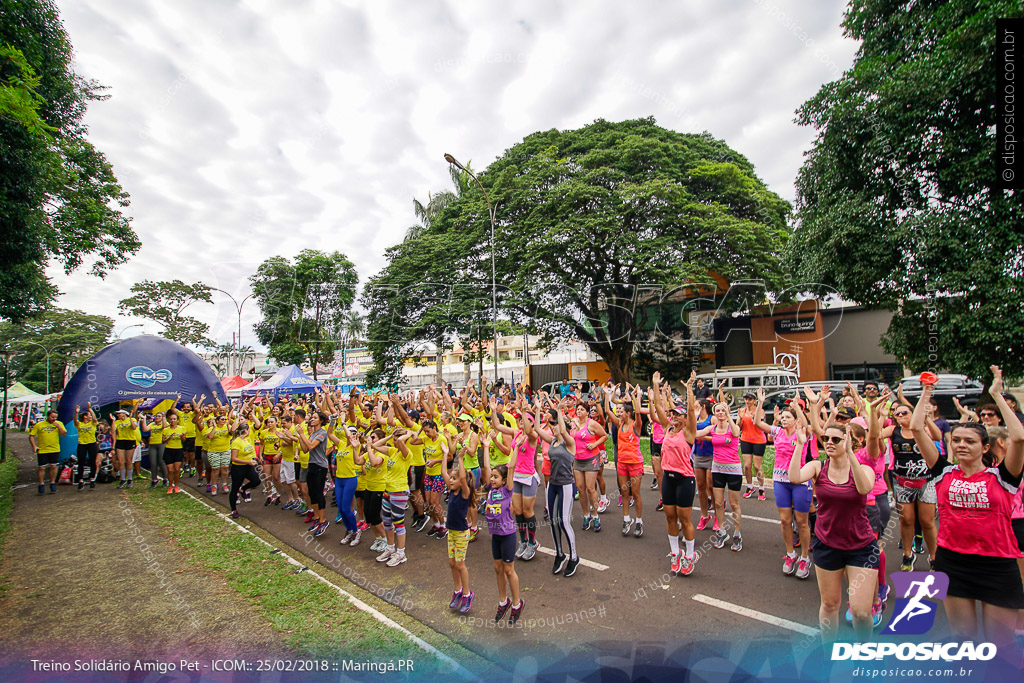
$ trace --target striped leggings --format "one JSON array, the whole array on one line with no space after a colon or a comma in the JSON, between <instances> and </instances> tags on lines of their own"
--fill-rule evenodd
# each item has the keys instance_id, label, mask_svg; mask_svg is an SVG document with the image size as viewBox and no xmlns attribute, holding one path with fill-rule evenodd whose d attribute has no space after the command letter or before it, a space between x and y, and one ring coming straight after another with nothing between
<instances>
[{"instance_id":1,"label":"striped leggings","mask_svg":"<svg viewBox=\"0 0 1024 683\"><path fill-rule=\"evenodd\" d=\"M383 516L383 522L385 529L389 530L393 529L396 536L400 536L405 535L405 515L409 497L409 490L401 492L385 492L382 507Z\"/></svg>"},{"instance_id":2,"label":"striped leggings","mask_svg":"<svg viewBox=\"0 0 1024 683\"><path fill-rule=\"evenodd\" d=\"M556 555L567 555L573 559L577 558L576 540L571 524L571 513L574 499L573 492L573 484L558 485L549 483L547 490L547 504L551 520L551 531ZM563 551L561 535L565 536L567 548Z\"/></svg>"}]
</instances>

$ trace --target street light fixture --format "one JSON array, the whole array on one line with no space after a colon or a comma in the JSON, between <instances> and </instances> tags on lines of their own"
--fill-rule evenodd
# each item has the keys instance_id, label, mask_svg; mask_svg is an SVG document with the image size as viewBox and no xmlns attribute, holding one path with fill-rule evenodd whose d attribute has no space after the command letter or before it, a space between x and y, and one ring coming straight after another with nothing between
<instances>
[{"instance_id":1,"label":"street light fixture","mask_svg":"<svg viewBox=\"0 0 1024 683\"><path fill-rule=\"evenodd\" d=\"M12 350L8 349L3 351L2 355L4 360L4 379L2 419L2 425L0 425L0 462L4 461L6 456L6 435L8 418L8 396L9 374L9 365L12 358L15 354Z\"/></svg>"},{"instance_id":2,"label":"street light fixture","mask_svg":"<svg viewBox=\"0 0 1024 683\"><path fill-rule=\"evenodd\" d=\"M211 290L225 294L232 302L236 308L238 319L238 326L236 342L236 354L238 357L237 363L238 363L237 369L241 370L242 363L240 347L241 347L241 321L242 309L247 300L252 297L254 293L248 295L239 302L229 293L224 290L210 286Z\"/></svg>"},{"instance_id":3,"label":"street light fixture","mask_svg":"<svg viewBox=\"0 0 1024 683\"><path fill-rule=\"evenodd\" d=\"M496 288L495 245L495 208L492 204L487 191L475 174L455 159L451 154L445 153L444 160L470 176L477 184L483 192L487 204L490 222L492 281L493 354L494 360L494 383L498 381L498 357Z\"/></svg>"},{"instance_id":4,"label":"street light fixture","mask_svg":"<svg viewBox=\"0 0 1024 683\"><path fill-rule=\"evenodd\" d=\"M125 327L118 333L114 336L116 340L120 340L122 335L129 329L136 327L144 327L144 324L133 324Z\"/></svg>"},{"instance_id":5,"label":"street light fixture","mask_svg":"<svg viewBox=\"0 0 1024 683\"><path fill-rule=\"evenodd\" d=\"M47 397L50 393L50 390L49 357L50 352L59 348L70 346L70 344L61 344L54 346L49 349L38 343L24 340L24 343L35 345L44 350L46 361L46 391Z\"/></svg>"}]
</instances>

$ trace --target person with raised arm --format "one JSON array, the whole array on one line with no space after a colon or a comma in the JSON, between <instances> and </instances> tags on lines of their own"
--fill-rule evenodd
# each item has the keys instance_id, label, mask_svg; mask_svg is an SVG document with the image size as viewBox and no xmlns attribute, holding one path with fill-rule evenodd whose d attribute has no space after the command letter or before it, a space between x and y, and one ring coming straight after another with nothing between
<instances>
[{"instance_id":1,"label":"person with raised arm","mask_svg":"<svg viewBox=\"0 0 1024 683\"><path fill-rule=\"evenodd\" d=\"M636 514L634 537L639 538L643 536L641 485L643 473L643 458L639 446L640 387L636 385L628 395L629 401L616 404L613 411L610 402L610 391L604 391L604 406L608 421L613 425L617 439L616 472L623 510L622 536L627 536L634 524L630 511L630 500L634 501Z\"/></svg>"},{"instance_id":2,"label":"person with raised arm","mask_svg":"<svg viewBox=\"0 0 1024 683\"><path fill-rule=\"evenodd\" d=\"M666 517L672 572L684 576L692 574L698 558L694 551L694 527L691 520L693 500L696 490L696 481L691 456L697 432L696 420L697 408L693 387L697 373L693 370L689 379L684 385L687 393L687 405L668 407L666 398L658 388L660 384L660 373L654 372L648 401L655 407L652 417L665 427L665 438L662 445L662 500ZM683 534L683 549L680 549L680 526Z\"/></svg>"},{"instance_id":3,"label":"person with raised arm","mask_svg":"<svg viewBox=\"0 0 1024 683\"><path fill-rule=\"evenodd\" d=\"M88 466L91 476L89 483L90 489L94 489L96 477L100 463L100 455L97 440L97 429L98 423L89 401L86 406L86 413L81 413L79 406L75 406L74 423L78 434L77 461L78 490L82 490L85 484L84 469ZM160 462L162 463L162 445L159 449ZM153 476L156 476L157 466L153 464ZM151 461L153 458L152 453L153 449L151 445Z\"/></svg>"},{"instance_id":4,"label":"person with raised arm","mask_svg":"<svg viewBox=\"0 0 1024 683\"><path fill-rule=\"evenodd\" d=\"M738 552L742 550L740 491L742 483L742 465L739 453L740 428L732 418L728 405L723 400L715 403L713 410L713 424L696 432L696 439L711 442L713 447L712 476L712 489L716 516L720 521L725 519L725 496L728 489L729 502L732 509L733 533L731 550ZM723 548L728 538L728 533L721 529L712 534L712 543L715 548Z\"/></svg>"},{"instance_id":5,"label":"person with raised arm","mask_svg":"<svg viewBox=\"0 0 1024 683\"><path fill-rule=\"evenodd\" d=\"M1021 555L1010 521L1015 496L1021 484L1024 467L1024 425L1014 418L1013 411L1002 396L1002 371L997 365L989 367L993 375L990 393L1006 424L1009 440L1003 460L997 466L993 460L988 432L983 425L972 422L958 424L951 432L950 449L957 462L954 466L937 448L926 422L925 405L931 398L935 387L926 384L908 425L935 485L939 520L935 568L950 577L944 605L951 629L960 638L994 643L1000 651L1013 652L1013 636L1018 610L1024 609L1024 588L1017 562ZM981 622L977 615L978 602L981 606Z\"/></svg>"}]
</instances>

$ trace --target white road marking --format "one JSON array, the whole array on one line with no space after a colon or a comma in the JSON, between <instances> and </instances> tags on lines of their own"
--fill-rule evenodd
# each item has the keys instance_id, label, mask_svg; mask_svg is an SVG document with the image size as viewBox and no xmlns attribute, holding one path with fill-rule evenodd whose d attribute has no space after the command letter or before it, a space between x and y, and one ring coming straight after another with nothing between
<instances>
[{"instance_id":1,"label":"white road marking","mask_svg":"<svg viewBox=\"0 0 1024 683\"><path fill-rule=\"evenodd\" d=\"M609 570L609 566L605 565L585 559L580 558L580 564L587 567L601 571ZM554 557L556 554L554 550L542 546L538 547L538 552Z\"/></svg>"},{"instance_id":2,"label":"white road marking","mask_svg":"<svg viewBox=\"0 0 1024 683\"><path fill-rule=\"evenodd\" d=\"M700 594L695 594L691 598L696 601L756 620L808 636L815 636L819 634L819 629L806 626L805 625L745 607Z\"/></svg>"},{"instance_id":3,"label":"white road marking","mask_svg":"<svg viewBox=\"0 0 1024 683\"><path fill-rule=\"evenodd\" d=\"M780 519L773 519L754 516L743 514L741 518L741 522L749 520L773 524L777 525L781 524Z\"/></svg>"}]
</instances>

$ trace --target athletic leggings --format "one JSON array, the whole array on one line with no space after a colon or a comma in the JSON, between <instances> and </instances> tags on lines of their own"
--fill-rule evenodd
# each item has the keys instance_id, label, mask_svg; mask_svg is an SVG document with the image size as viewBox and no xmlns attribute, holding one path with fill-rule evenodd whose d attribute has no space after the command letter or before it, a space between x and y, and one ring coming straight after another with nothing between
<instances>
[{"instance_id":1,"label":"athletic leggings","mask_svg":"<svg viewBox=\"0 0 1024 683\"><path fill-rule=\"evenodd\" d=\"M164 458L165 445L162 443L160 444L151 444L149 447L150 469L151 477L155 479L158 477L165 479L169 478L166 465Z\"/></svg>"},{"instance_id":2,"label":"athletic leggings","mask_svg":"<svg viewBox=\"0 0 1024 683\"><path fill-rule=\"evenodd\" d=\"M250 464L236 464L232 463L230 466L230 473L231 485L229 497L230 506L232 511L236 511L237 498L240 491L244 492L260 485L260 478L254 466ZM249 482L243 485L244 480Z\"/></svg>"},{"instance_id":3,"label":"athletic leggings","mask_svg":"<svg viewBox=\"0 0 1024 683\"><path fill-rule=\"evenodd\" d=\"M409 490L401 492L385 492L383 502L383 521L385 528L389 530L393 529L396 536L405 535L405 514L408 503L409 495Z\"/></svg>"},{"instance_id":4,"label":"athletic leggings","mask_svg":"<svg viewBox=\"0 0 1024 683\"><path fill-rule=\"evenodd\" d=\"M94 442L90 444L79 444L77 450L77 473L78 481L82 481L85 468L89 468L92 480L96 480L96 460L99 452L97 443Z\"/></svg>"},{"instance_id":5,"label":"athletic leggings","mask_svg":"<svg viewBox=\"0 0 1024 683\"><path fill-rule=\"evenodd\" d=\"M573 494L573 484L567 484L561 485L549 484L547 491L547 504L551 520L551 529L556 556L565 555L561 541L561 534L565 535L568 547L568 554L571 559L577 558L576 540L570 519L574 499Z\"/></svg>"},{"instance_id":6,"label":"athletic leggings","mask_svg":"<svg viewBox=\"0 0 1024 683\"><path fill-rule=\"evenodd\" d=\"M358 483L358 477L350 477L346 478L335 478L335 487L334 491L339 513L343 520L347 531L354 532L357 527L357 522L355 514L352 508L352 504L356 487Z\"/></svg>"},{"instance_id":7,"label":"athletic leggings","mask_svg":"<svg viewBox=\"0 0 1024 683\"><path fill-rule=\"evenodd\" d=\"M307 485L311 504L322 510L326 508L326 500L324 491L328 470L324 467L310 461L307 471Z\"/></svg>"}]
</instances>

